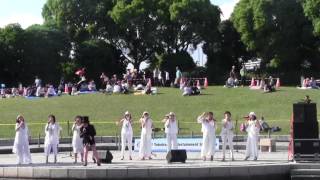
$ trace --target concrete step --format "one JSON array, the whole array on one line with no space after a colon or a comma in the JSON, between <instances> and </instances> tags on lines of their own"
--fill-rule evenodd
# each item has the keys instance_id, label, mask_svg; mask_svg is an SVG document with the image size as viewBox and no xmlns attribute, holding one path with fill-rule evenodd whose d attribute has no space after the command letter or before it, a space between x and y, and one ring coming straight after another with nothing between
<instances>
[{"instance_id":1,"label":"concrete step","mask_svg":"<svg viewBox=\"0 0 320 180\"><path fill-rule=\"evenodd\" d=\"M291 176L298 175L315 175L320 176L320 169L292 169L291 172Z\"/></svg>"},{"instance_id":2,"label":"concrete step","mask_svg":"<svg viewBox=\"0 0 320 180\"><path fill-rule=\"evenodd\" d=\"M291 176L291 180L319 180L320 179L320 175L293 175L295 176Z\"/></svg>"}]
</instances>

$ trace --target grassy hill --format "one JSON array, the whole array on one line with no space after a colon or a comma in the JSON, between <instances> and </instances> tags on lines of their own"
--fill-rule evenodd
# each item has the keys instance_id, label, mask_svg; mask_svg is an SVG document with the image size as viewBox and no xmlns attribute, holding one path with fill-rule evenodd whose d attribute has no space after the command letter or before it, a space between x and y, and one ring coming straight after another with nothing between
<instances>
[{"instance_id":1,"label":"grassy hill","mask_svg":"<svg viewBox=\"0 0 320 180\"><path fill-rule=\"evenodd\" d=\"M90 94L92 95L69 96L35 99L31 100L23 98L0 99L0 138L14 137L14 127L15 119L18 114L24 115L31 131L32 136L44 135L44 125L47 121L47 117L50 113L56 115L58 121L63 127L63 136L67 136L67 121L72 122L75 115L88 115L95 126L96 126L98 135L114 135L120 132L120 128L115 125L115 121L119 120L124 112L128 110L132 112L135 123L134 134L139 135L140 131L138 121L143 111L149 111L156 127L163 127L163 124L159 122L165 114L171 111L175 112L179 121L180 127L184 128L180 133L187 134L200 134L200 125L196 123L196 117L204 111L213 111L219 123L223 116L223 112L227 110L231 111L234 120L238 119L238 125L245 120L242 117L253 110L259 117L263 115L267 121L272 126L279 126L283 129L279 134L289 134L289 122L292 111L292 103L302 100L307 93L315 103L320 103L320 91L316 90L299 90L293 87L283 87L278 91L274 93L264 93L246 88L227 89L220 87L214 86L202 91L202 96L182 97L180 89L166 88L160 88L158 95L151 96Z\"/></svg>"}]
</instances>

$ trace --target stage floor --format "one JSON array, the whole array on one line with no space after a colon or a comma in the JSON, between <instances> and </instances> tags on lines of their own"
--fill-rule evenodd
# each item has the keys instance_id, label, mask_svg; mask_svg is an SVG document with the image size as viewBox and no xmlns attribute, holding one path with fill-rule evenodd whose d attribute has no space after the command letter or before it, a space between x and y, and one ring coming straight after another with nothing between
<instances>
[{"instance_id":1,"label":"stage floor","mask_svg":"<svg viewBox=\"0 0 320 180\"><path fill-rule=\"evenodd\" d=\"M133 160L129 160L126 152L124 160L120 160L120 151L110 151L113 155L113 159L112 164L103 164L99 167L92 163L91 156L92 158L92 152L89 153L89 162L87 167L83 167L81 163L73 164L74 159L73 154L70 157L70 152L63 152L59 153L58 158L58 163L56 164L50 163L45 165L45 158L43 153L32 153L32 158L33 164L29 165L18 165L25 167L41 167L64 168L66 167L71 168L139 168L162 167L190 167L191 164L193 168L194 167L201 167L224 166L234 166L253 165L284 164L288 163L288 156L287 152L271 152L273 153L265 152L259 153L259 157L257 161L249 160L244 162L245 153L246 152L242 150L238 152L234 152L235 161L231 161L229 157L229 153L226 154L226 161L222 162L222 152L217 152L213 161L208 160L204 162L200 157L200 152L187 152L187 160L185 164L181 163L176 163L168 164L165 159L166 153L162 152L157 152L153 153L153 160L139 160L137 152L133 152ZM0 157L0 167L16 166L16 154L2 154ZM53 162L53 156L50 156L48 161Z\"/></svg>"},{"instance_id":2,"label":"stage floor","mask_svg":"<svg viewBox=\"0 0 320 180\"><path fill-rule=\"evenodd\" d=\"M73 164L74 159L71 157L69 152L65 152L59 153L57 164L50 163L44 164L45 159L43 153L36 153L32 154L33 165L16 165L16 156L13 154L6 154L0 155L0 177L11 178L30 178L53 179L57 178L61 179L82 179L97 178L122 179L133 178L156 179L176 179L209 178L207 177L223 178L228 177L229 179L242 177L247 178L258 177L262 177L267 174L271 177L278 177L283 178L288 176L292 163L288 162L287 157L287 152L283 151L270 153L268 152L259 153L258 161L249 160L244 162L244 151L235 152L235 161L230 161L228 152L225 163L221 161L222 155L220 151L216 153L214 161L201 161L199 152L187 152L188 160L184 163L177 163L167 164L165 157L166 153L154 153L153 160L139 160L137 151L133 153L133 160L128 160L126 155L124 160L120 160L120 151L111 151L114 157L112 164L103 164L99 167L90 160L88 166L84 167L81 163ZM92 155L90 151L89 156L91 160ZM50 157L51 163L54 157Z\"/></svg>"}]
</instances>

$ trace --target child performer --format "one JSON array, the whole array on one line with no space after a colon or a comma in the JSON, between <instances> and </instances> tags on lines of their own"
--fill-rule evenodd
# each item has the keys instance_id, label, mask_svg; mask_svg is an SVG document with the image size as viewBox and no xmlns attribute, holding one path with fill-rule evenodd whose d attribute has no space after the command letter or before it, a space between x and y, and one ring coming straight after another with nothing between
<instances>
[{"instance_id":1,"label":"child performer","mask_svg":"<svg viewBox=\"0 0 320 180\"><path fill-rule=\"evenodd\" d=\"M210 160L213 161L215 150L215 144L216 138L215 134L216 126L216 120L215 120L212 112L205 112L197 118L198 123L201 123L202 125L201 132L202 130L203 135L203 139L201 151L201 156L205 162L207 156L210 156Z\"/></svg>"},{"instance_id":2,"label":"child performer","mask_svg":"<svg viewBox=\"0 0 320 180\"><path fill-rule=\"evenodd\" d=\"M29 146L29 133L27 125L23 116L19 115L18 115L16 120L16 124L15 129L16 133L14 143L13 149L13 153L16 153L17 155L17 162L19 165L22 164L30 164L32 163Z\"/></svg>"},{"instance_id":3,"label":"child performer","mask_svg":"<svg viewBox=\"0 0 320 180\"><path fill-rule=\"evenodd\" d=\"M167 152L168 152L172 149L177 149L178 147L177 140L177 136L178 130L176 118L174 113L172 112L170 112L163 121L164 122L165 130L167 141Z\"/></svg>"},{"instance_id":4,"label":"child performer","mask_svg":"<svg viewBox=\"0 0 320 180\"><path fill-rule=\"evenodd\" d=\"M151 154L152 138L152 134L153 124L152 120L149 116L149 114L148 112L144 112L140 121L142 129L141 132L141 140L139 152L139 157L140 155L141 160L145 160L146 158L151 159Z\"/></svg>"},{"instance_id":5,"label":"child performer","mask_svg":"<svg viewBox=\"0 0 320 180\"><path fill-rule=\"evenodd\" d=\"M44 150L46 157L46 163L48 163L48 158L51 151L54 155L54 163L57 163L58 146L59 142L59 137L61 129L61 128L57 122L56 123L56 119L54 115L49 115L48 118L48 122L46 126L45 127L45 135Z\"/></svg>"},{"instance_id":6,"label":"child performer","mask_svg":"<svg viewBox=\"0 0 320 180\"><path fill-rule=\"evenodd\" d=\"M81 156L81 162L83 162L83 140L80 136L80 130L82 126L82 122L81 121L82 117L80 116L76 116L74 122L74 123L72 127L73 136L72 141L72 145L75 159L74 164L78 163L77 162L78 156L79 153Z\"/></svg>"},{"instance_id":7,"label":"child performer","mask_svg":"<svg viewBox=\"0 0 320 180\"><path fill-rule=\"evenodd\" d=\"M124 115L124 118L119 121L120 125L122 125L121 136L121 160L125 159L124 158L124 153L126 145L126 143L128 143L129 157L130 160L132 160L132 147L133 131L132 127L133 123L131 114L127 111Z\"/></svg>"},{"instance_id":8,"label":"child performer","mask_svg":"<svg viewBox=\"0 0 320 180\"><path fill-rule=\"evenodd\" d=\"M255 161L257 160L258 156L258 140L260 128L261 128L259 122L256 117L256 115L254 112L250 112L248 121L246 123L247 141L246 148L246 156L244 160L248 160L251 157L253 157Z\"/></svg>"},{"instance_id":9,"label":"child performer","mask_svg":"<svg viewBox=\"0 0 320 180\"><path fill-rule=\"evenodd\" d=\"M223 155L222 161L225 161L225 157L226 145L228 144L230 152L231 160L234 161L233 150L233 135L234 137L233 131L234 127L233 123L231 119L231 113L228 111L227 110L224 114L224 118L222 121L222 127L221 134L220 134L222 139L222 143Z\"/></svg>"}]
</instances>

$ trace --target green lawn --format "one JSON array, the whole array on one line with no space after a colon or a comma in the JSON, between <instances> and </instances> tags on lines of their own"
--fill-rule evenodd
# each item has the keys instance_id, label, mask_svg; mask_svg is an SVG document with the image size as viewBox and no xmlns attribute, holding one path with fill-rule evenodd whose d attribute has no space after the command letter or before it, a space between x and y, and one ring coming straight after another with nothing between
<instances>
[{"instance_id":1,"label":"green lawn","mask_svg":"<svg viewBox=\"0 0 320 180\"><path fill-rule=\"evenodd\" d=\"M159 122L165 114L171 111L175 112L180 123L180 127L184 128L180 133L187 134L200 134L200 125L196 123L196 117L204 111L214 111L216 118L220 121L222 119L224 111L228 110L232 112L233 119L238 119L239 123L245 121L241 118L251 111L255 111L259 118L262 114L271 126L280 126L283 130L279 134L289 134L289 122L292 110L292 103L296 102L308 94L314 102L320 103L320 91L314 90L299 90L293 87L283 87L278 91L274 93L264 93L246 88L227 89L215 86L202 91L202 96L186 97L182 97L180 89L166 88L161 88L158 95L150 96L120 95L107 95L101 94L73 96L67 96L45 99L46 98L30 100L22 98L4 99L0 99L0 138L14 137L14 127L15 119L18 114L24 115L28 123L34 137L44 134L43 130L49 114L55 114L58 121L63 127L63 136L67 136L67 121L72 122L75 115L88 115L97 129L98 135L114 135L121 130L116 126L114 122L120 119L125 111L128 110L133 114L134 121L137 122L144 110L149 111L156 127L163 127L163 125ZM140 132L138 123L136 123L134 130L135 135L139 135Z\"/></svg>"}]
</instances>

